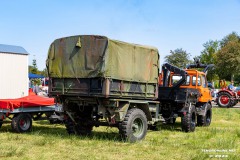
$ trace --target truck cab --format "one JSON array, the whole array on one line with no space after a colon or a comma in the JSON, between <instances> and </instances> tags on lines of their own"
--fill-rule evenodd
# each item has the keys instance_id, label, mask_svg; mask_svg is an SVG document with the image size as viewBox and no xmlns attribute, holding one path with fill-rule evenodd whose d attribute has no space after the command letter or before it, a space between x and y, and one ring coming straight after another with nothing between
<instances>
[{"instance_id":1,"label":"truck cab","mask_svg":"<svg viewBox=\"0 0 240 160\"><path fill-rule=\"evenodd\" d=\"M186 71L188 75L186 77L186 82L181 85L180 88L190 88L197 89L199 91L200 95L198 99L198 102L208 102L212 100L211 92L209 88L208 87L207 83L206 74L203 72L192 69L188 69L184 70ZM171 78L170 86L172 86L178 81L182 78L179 74L175 74L172 71L170 80Z\"/></svg>"}]
</instances>

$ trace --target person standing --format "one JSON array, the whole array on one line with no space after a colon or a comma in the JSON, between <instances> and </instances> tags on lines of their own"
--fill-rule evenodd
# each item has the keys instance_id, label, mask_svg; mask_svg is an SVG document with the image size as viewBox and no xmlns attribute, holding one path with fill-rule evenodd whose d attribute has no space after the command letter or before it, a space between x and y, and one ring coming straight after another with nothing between
<instances>
[{"instance_id":1,"label":"person standing","mask_svg":"<svg viewBox=\"0 0 240 160\"><path fill-rule=\"evenodd\" d=\"M33 91L36 95L40 92L40 89L36 82L34 82Z\"/></svg>"}]
</instances>

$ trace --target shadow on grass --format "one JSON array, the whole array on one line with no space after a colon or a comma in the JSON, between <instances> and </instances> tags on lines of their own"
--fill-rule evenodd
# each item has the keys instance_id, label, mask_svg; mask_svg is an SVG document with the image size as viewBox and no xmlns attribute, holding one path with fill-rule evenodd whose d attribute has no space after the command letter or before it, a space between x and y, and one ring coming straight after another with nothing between
<instances>
[{"instance_id":1,"label":"shadow on grass","mask_svg":"<svg viewBox=\"0 0 240 160\"><path fill-rule=\"evenodd\" d=\"M119 134L118 129L109 127L104 127L96 128L94 127L92 134L88 136L70 135L67 132L64 124L52 124L51 125L49 121L34 121L34 123L32 127L32 131L27 133L22 133L30 136L35 135L53 137L58 137L66 139L70 139L75 138L82 140L97 140L112 141L125 142ZM181 128L181 123L179 122L174 123L176 124L162 124L157 127L157 131L182 131ZM11 126L8 122L8 124L4 124L0 130L1 134L2 133L6 132L14 134L18 134L19 133L14 133L11 128Z\"/></svg>"},{"instance_id":2,"label":"shadow on grass","mask_svg":"<svg viewBox=\"0 0 240 160\"><path fill-rule=\"evenodd\" d=\"M157 127L158 132L159 131L163 130L168 131L182 131L181 127L181 123L180 122L176 122L173 124L162 124L158 126Z\"/></svg>"},{"instance_id":3,"label":"shadow on grass","mask_svg":"<svg viewBox=\"0 0 240 160\"><path fill-rule=\"evenodd\" d=\"M41 121L37 122L36 122L33 124L31 132L23 133L16 133L12 130L11 125L10 123L3 124L0 130L0 133L3 133L20 135L22 134L30 136L41 136L46 137L44 136L51 137L55 137L67 139L71 139L88 140L98 140L111 141L115 141L124 142L118 133L117 129L109 128L103 129L106 127L101 127L104 128L100 131L97 129L95 127L91 135L86 136L74 135L69 135L66 130L65 126L60 124L51 124L47 121ZM36 124L38 125L33 125Z\"/></svg>"}]
</instances>

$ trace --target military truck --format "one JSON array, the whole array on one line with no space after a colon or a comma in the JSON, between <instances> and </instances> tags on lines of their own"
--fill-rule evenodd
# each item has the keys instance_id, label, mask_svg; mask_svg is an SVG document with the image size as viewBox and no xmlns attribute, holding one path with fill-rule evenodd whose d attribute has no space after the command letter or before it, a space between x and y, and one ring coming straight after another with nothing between
<instances>
[{"instance_id":1,"label":"military truck","mask_svg":"<svg viewBox=\"0 0 240 160\"><path fill-rule=\"evenodd\" d=\"M75 133L81 135L87 135L91 133L93 126L109 126L118 127L119 131L123 138L133 142L144 138L149 124L159 121L159 112L158 89L159 59L158 50L153 47L131 44L110 39L104 36L84 35L61 38L54 41L50 47L47 60L47 66L49 77L49 95L56 98L57 102L62 104L65 115L65 123L68 134Z\"/></svg>"},{"instance_id":2,"label":"military truck","mask_svg":"<svg viewBox=\"0 0 240 160\"><path fill-rule=\"evenodd\" d=\"M201 105L196 105L200 96L199 92L195 89L195 93L182 91L178 92L180 87L187 78L183 79L176 85L159 87L158 81L159 77L159 54L157 49L153 47L127 43L110 39L104 36L86 35L73 36L57 39L50 45L47 61L47 66L49 77L49 95L56 98L57 103L62 103L65 120L66 129L69 134L89 135L94 127L105 126L117 127L122 138L131 142L135 142L144 138L148 128L154 129L162 120L171 121L178 115L188 115L189 112L195 111L195 107L199 109L199 114L205 114L205 108ZM183 112L171 112L179 101L183 102L180 105L186 104ZM192 114L192 119L184 118L184 125L196 120L193 118L196 114ZM171 73L175 73L173 69L178 67L170 66ZM195 131L192 129L186 129L182 128L186 131ZM184 76L188 74L183 70ZM172 98L173 95L179 99ZM162 74L165 78L167 74ZM188 109L194 107L194 109Z\"/></svg>"}]
</instances>

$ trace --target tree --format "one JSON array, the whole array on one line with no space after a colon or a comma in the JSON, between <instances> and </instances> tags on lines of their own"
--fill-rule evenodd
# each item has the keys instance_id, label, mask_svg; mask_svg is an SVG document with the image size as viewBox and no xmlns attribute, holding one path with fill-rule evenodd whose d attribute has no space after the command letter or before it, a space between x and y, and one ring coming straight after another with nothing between
<instances>
[{"instance_id":1,"label":"tree","mask_svg":"<svg viewBox=\"0 0 240 160\"><path fill-rule=\"evenodd\" d=\"M29 72L34 74L38 74L38 71L36 59L33 59L32 64L32 66L29 66Z\"/></svg>"},{"instance_id":2,"label":"tree","mask_svg":"<svg viewBox=\"0 0 240 160\"><path fill-rule=\"evenodd\" d=\"M220 78L230 80L230 76L232 81L234 76L234 75L239 74L240 70L240 43L235 41L231 41L233 42L228 42L225 46L221 48L217 54L217 63L216 63L218 70L218 74Z\"/></svg>"},{"instance_id":3,"label":"tree","mask_svg":"<svg viewBox=\"0 0 240 160\"><path fill-rule=\"evenodd\" d=\"M219 48L219 43L220 42L211 40L203 44L204 49L201 53L200 58L201 63L206 64L216 64L216 54L220 47ZM218 79L217 78L216 70L209 70L208 75L207 73L207 77L209 81L213 81L214 79Z\"/></svg>"},{"instance_id":4,"label":"tree","mask_svg":"<svg viewBox=\"0 0 240 160\"><path fill-rule=\"evenodd\" d=\"M217 53L216 64L218 72L219 77L222 79L232 80L234 79L234 75L239 75L240 69L240 37L236 32L232 32L232 33L224 37L220 43L221 44L221 48Z\"/></svg>"},{"instance_id":5,"label":"tree","mask_svg":"<svg viewBox=\"0 0 240 160\"><path fill-rule=\"evenodd\" d=\"M166 62L172 65L176 66L180 68L186 68L187 64L191 63L191 60L189 60L191 55L192 54L188 53L181 48L179 49L175 49L174 51L170 50L170 53L172 54L165 56L164 60L165 58L165 62Z\"/></svg>"},{"instance_id":6,"label":"tree","mask_svg":"<svg viewBox=\"0 0 240 160\"><path fill-rule=\"evenodd\" d=\"M46 68L44 68L41 72L40 70L40 74L44 76L44 77L48 77L48 72Z\"/></svg>"},{"instance_id":7,"label":"tree","mask_svg":"<svg viewBox=\"0 0 240 160\"><path fill-rule=\"evenodd\" d=\"M234 42L232 41L239 42L240 42L240 36L235 32L233 32L229 34L223 38L220 42L220 46L223 47L229 43L230 42Z\"/></svg>"}]
</instances>

